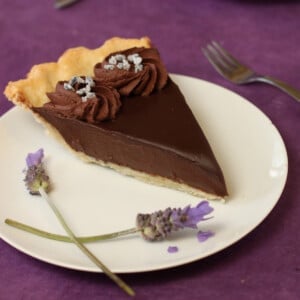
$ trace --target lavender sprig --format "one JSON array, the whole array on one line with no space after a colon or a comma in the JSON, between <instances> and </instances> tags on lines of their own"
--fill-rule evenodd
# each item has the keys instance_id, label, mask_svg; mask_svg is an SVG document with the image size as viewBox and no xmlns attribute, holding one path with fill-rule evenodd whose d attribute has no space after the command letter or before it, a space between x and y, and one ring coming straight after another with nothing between
<instances>
[{"instance_id":1,"label":"lavender sprig","mask_svg":"<svg viewBox=\"0 0 300 300\"><path fill-rule=\"evenodd\" d=\"M83 243L93 242L110 239L139 232L144 239L150 241L159 241L168 238L172 233L185 228L197 229L197 225L200 221L204 221L211 218L207 217L213 210L208 201L201 201L195 207L187 206L184 208L169 208L151 213L143 214L138 214L136 218L136 226L133 228L107 234L92 236L80 237L76 237L65 221L63 217L55 205L48 196L48 192L50 189L50 180L43 166L43 161L44 153L42 148L34 153L29 153L26 159L27 169L26 168L25 183L27 188L31 194L40 195L45 199L53 211L68 235L69 236L60 235L47 232L16 221L11 219L6 219L5 223L11 226L42 237L59 241L74 243L86 255L107 275L127 293L132 296L136 293L124 282L118 276L114 274L96 257L85 247ZM199 231L197 237L200 243L213 235L213 232L203 232ZM168 247L168 252L173 253L178 251L178 246Z\"/></svg>"},{"instance_id":2,"label":"lavender sprig","mask_svg":"<svg viewBox=\"0 0 300 300\"><path fill-rule=\"evenodd\" d=\"M78 240L83 243L88 243L106 240L140 232L144 239L150 241L160 241L165 239L175 232L181 229L188 228L197 229L197 225L200 221L209 220L205 216L213 211L213 208L209 206L208 201L202 201L194 207L188 206L183 209L179 208L168 208L162 211L157 211L150 214L138 214L136 218L136 227L107 234L81 237L77 237ZM11 219L6 219L4 223L27 232L46 238L59 241L68 242L73 242L70 237L47 232L16 221ZM202 235L202 231L198 234Z\"/></svg>"},{"instance_id":3,"label":"lavender sprig","mask_svg":"<svg viewBox=\"0 0 300 300\"><path fill-rule=\"evenodd\" d=\"M48 196L47 192L50 186L48 177L42 163L44 155L43 149L39 149L36 153L29 153L26 159L27 168L26 170L25 182L28 189L31 194L41 195L47 202L55 214L57 218L65 230L68 236L73 243L93 262L110 278L118 285L128 294L131 296L135 296L135 292L120 278L109 270L92 252L87 249L84 245L74 234L70 228L65 221L63 217L54 203Z\"/></svg>"}]
</instances>

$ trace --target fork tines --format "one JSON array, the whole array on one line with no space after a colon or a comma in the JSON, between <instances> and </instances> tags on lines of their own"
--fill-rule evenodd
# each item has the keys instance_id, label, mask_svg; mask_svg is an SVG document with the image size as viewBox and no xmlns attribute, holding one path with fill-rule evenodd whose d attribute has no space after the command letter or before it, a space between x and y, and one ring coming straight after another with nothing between
<instances>
[{"instance_id":1,"label":"fork tines","mask_svg":"<svg viewBox=\"0 0 300 300\"><path fill-rule=\"evenodd\" d=\"M244 80L248 78L255 73L245 65L240 62L236 59L226 50L218 43L216 41L212 41L212 42L202 49L203 53L215 69L225 78L238 84L245 82Z\"/></svg>"},{"instance_id":2,"label":"fork tines","mask_svg":"<svg viewBox=\"0 0 300 300\"><path fill-rule=\"evenodd\" d=\"M239 62L227 51L218 43L216 41L212 41L211 43L206 46L206 48L202 48L203 53L209 61L221 75L224 75L224 72L228 69L230 69L236 66L242 64Z\"/></svg>"}]
</instances>

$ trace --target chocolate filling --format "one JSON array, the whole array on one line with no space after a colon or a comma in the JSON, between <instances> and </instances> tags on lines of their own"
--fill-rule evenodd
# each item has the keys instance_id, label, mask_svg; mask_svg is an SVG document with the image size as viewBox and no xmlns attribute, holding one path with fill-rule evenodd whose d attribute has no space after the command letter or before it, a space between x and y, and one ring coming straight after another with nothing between
<instances>
[{"instance_id":1,"label":"chocolate filling","mask_svg":"<svg viewBox=\"0 0 300 300\"><path fill-rule=\"evenodd\" d=\"M161 90L153 93L149 96L138 96L122 97L122 108L115 119L92 124L75 119L62 118L44 107L32 109L56 128L67 142L74 150L83 152L96 159L113 163L153 175L158 175L222 197L226 196L227 192L222 172L204 135L176 84L169 78L167 85Z\"/></svg>"}]
</instances>

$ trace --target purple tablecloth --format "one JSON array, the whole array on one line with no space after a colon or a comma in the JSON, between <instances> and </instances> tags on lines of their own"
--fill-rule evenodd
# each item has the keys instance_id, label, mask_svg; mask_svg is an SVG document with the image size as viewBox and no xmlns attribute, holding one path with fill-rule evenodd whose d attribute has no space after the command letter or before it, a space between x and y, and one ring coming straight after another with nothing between
<instances>
[{"instance_id":1,"label":"purple tablecloth","mask_svg":"<svg viewBox=\"0 0 300 300\"><path fill-rule=\"evenodd\" d=\"M262 299L300 299L300 234L300 187L299 183L300 149L300 104L273 87L262 84L236 86L225 81L212 68L200 52L201 47L214 38L260 72L273 75L300 89L300 1L228 0L203 0L171 1L153 0L125 1L83 0L64 10L54 10L53 1L13 0L2 0L0 14L0 50L1 62L0 89L4 90L7 81L22 78L34 64L54 60L67 48L80 45L95 48L108 38L113 36L134 37L149 36L159 49L169 72L189 75L222 85L240 94L261 109L274 123L279 130L286 144L289 160L289 172L286 186L277 205L261 225L236 244L208 258L183 266L167 270L122 276L137 292L137 299ZM48 264L29 257L0 240L0 299L8 300L13 299L127 299L125 295L104 275L70 270ZM0 115L13 106L1 95L0 100Z\"/></svg>"}]
</instances>

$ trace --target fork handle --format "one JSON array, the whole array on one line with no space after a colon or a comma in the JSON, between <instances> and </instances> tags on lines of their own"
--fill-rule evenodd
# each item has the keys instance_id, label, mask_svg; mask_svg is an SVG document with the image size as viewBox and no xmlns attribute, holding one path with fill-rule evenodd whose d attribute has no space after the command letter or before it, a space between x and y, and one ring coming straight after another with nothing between
<instances>
[{"instance_id":1,"label":"fork handle","mask_svg":"<svg viewBox=\"0 0 300 300\"><path fill-rule=\"evenodd\" d=\"M258 80L259 81L270 84L280 89L292 97L296 100L300 102L300 90L298 90L283 82L279 80L269 76L265 76L257 78Z\"/></svg>"}]
</instances>

